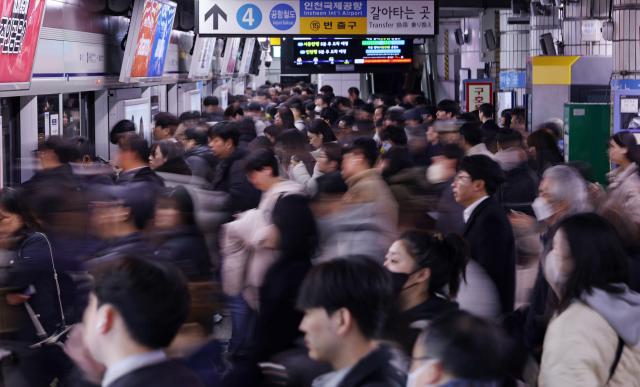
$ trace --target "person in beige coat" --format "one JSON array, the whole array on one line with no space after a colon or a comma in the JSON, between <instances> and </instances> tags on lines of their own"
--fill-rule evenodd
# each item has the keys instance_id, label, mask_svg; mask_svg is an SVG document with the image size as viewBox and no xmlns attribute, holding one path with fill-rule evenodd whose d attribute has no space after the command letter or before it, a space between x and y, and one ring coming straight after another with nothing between
<instances>
[{"instance_id":1,"label":"person in beige coat","mask_svg":"<svg viewBox=\"0 0 640 387\"><path fill-rule=\"evenodd\" d=\"M619 166L607 175L609 184L605 206L618 208L637 224L640 225L640 176L638 168L638 164L640 157L640 150L637 144L635 136L629 132L624 131L616 134L610 137L608 153L611 161Z\"/></svg>"},{"instance_id":2,"label":"person in beige coat","mask_svg":"<svg viewBox=\"0 0 640 387\"><path fill-rule=\"evenodd\" d=\"M348 187L347 191L343 197L343 206L347 209L367 203L374 203L369 218L381 220L377 224L381 227L388 225L382 232L386 243L385 250L390 246L397 237L398 213L398 205L389 187L384 181L377 170L373 169L378 156L378 150L374 140L366 138L359 138L344 152L342 166L342 175Z\"/></svg>"},{"instance_id":3,"label":"person in beige coat","mask_svg":"<svg viewBox=\"0 0 640 387\"><path fill-rule=\"evenodd\" d=\"M553 237L553 246L544 259L544 275L554 294L555 315L549 325L545 336L539 378L540 387L603 386L640 386L640 295L628 289L628 259L612 226L597 214L579 214L567 218L560 222L558 230Z\"/></svg>"}]
</instances>

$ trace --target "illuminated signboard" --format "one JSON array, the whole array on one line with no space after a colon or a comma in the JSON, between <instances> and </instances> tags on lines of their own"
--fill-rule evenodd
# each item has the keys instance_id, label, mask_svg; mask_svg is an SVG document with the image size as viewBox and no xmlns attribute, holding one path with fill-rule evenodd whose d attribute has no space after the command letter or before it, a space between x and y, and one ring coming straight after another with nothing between
<instances>
[{"instance_id":1,"label":"illuminated signboard","mask_svg":"<svg viewBox=\"0 0 640 387\"><path fill-rule=\"evenodd\" d=\"M120 77L120 82L140 81L156 79L162 77L169 42L176 12L176 2L164 0L144 0L135 2L134 8L131 19L131 25L124 56Z\"/></svg>"},{"instance_id":2,"label":"illuminated signboard","mask_svg":"<svg viewBox=\"0 0 640 387\"><path fill-rule=\"evenodd\" d=\"M413 61L413 39L384 37L384 38L373 37L371 38L286 38L283 44L283 73L315 73L350 72L376 72L376 69L387 72L392 71L405 71Z\"/></svg>"},{"instance_id":3,"label":"illuminated signboard","mask_svg":"<svg viewBox=\"0 0 640 387\"><path fill-rule=\"evenodd\" d=\"M45 9L45 0L0 0L0 90L12 90L29 88L34 60L40 31Z\"/></svg>"}]
</instances>

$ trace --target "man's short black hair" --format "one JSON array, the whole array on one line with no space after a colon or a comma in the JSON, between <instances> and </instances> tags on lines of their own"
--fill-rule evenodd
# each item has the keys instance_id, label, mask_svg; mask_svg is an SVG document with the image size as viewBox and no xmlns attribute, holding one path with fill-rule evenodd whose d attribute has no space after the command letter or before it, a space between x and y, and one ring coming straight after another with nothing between
<instances>
[{"instance_id":1,"label":"man's short black hair","mask_svg":"<svg viewBox=\"0 0 640 387\"><path fill-rule=\"evenodd\" d=\"M323 102L325 104L328 106L330 105L333 99L333 97L332 95L322 94L318 94L316 97L316 99L320 98Z\"/></svg>"},{"instance_id":2,"label":"man's short black hair","mask_svg":"<svg viewBox=\"0 0 640 387\"><path fill-rule=\"evenodd\" d=\"M279 176L278 160L275 155L275 154L271 149L267 149L261 148L262 149L257 149L249 154L244 160L245 173L261 171L267 167L271 168L273 177Z\"/></svg>"},{"instance_id":3,"label":"man's short black hair","mask_svg":"<svg viewBox=\"0 0 640 387\"><path fill-rule=\"evenodd\" d=\"M348 191L348 187L342 177L340 172L334 172L332 173L325 174L317 178L317 187L316 198L317 198L324 194L327 195L341 195Z\"/></svg>"},{"instance_id":4,"label":"man's short black hair","mask_svg":"<svg viewBox=\"0 0 640 387\"><path fill-rule=\"evenodd\" d=\"M129 120L121 120L114 125L109 135L110 142L115 145L118 145L118 140L122 134L130 132L136 132L136 128L134 123Z\"/></svg>"},{"instance_id":5,"label":"man's short black hair","mask_svg":"<svg viewBox=\"0 0 640 387\"><path fill-rule=\"evenodd\" d=\"M125 256L100 267L96 272L93 292L97 299L99 305L110 304L118 311L125 323L128 332L134 341L146 347L153 349L165 348L171 343L179 329L186 319L189 311L190 298L186 282L179 270L172 266L156 261L135 257Z\"/></svg>"},{"instance_id":6,"label":"man's short black hair","mask_svg":"<svg viewBox=\"0 0 640 387\"><path fill-rule=\"evenodd\" d=\"M502 379L512 348L511 344L502 331L492 323L475 316L466 311L456 309L445 313L432 320L429 326L425 329L423 339L417 343L426 349L426 357L439 360L445 371L457 379L480 381L494 381Z\"/></svg>"},{"instance_id":7,"label":"man's short black hair","mask_svg":"<svg viewBox=\"0 0 640 387\"><path fill-rule=\"evenodd\" d=\"M160 126L163 128L173 128L173 133L175 130L179 124L178 118L174 115L170 113L166 112L158 112L154 117L154 122L156 126Z\"/></svg>"},{"instance_id":8,"label":"man's short black hair","mask_svg":"<svg viewBox=\"0 0 640 387\"><path fill-rule=\"evenodd\" d=\"M511 129L501 129L497 135L497 141L501 148L505 149L507 148L521 146L523 141L523 137L521 133L515 130Z\"/></svg>"},{"instance_id":9,"label":"man's short black hair","mask_svg":"<svg viewBox=\"0 0 640 387\"><path fill-rule=\"evenodd\" d=\"M468 156L463 158L459 165L459 170L467 172L473 181L478 180L484 181L486 190L488 195L493 195L497 190L500 184L504 183L505 177L503 171L497 163L486 155L474 155L472 156Z\"/></svg>"},{"instance_id":10,"label":"man's short black hair","mask_svg":"<svg viewBox=\"0 0 640 387\"><path fill-rule=\"evenodd\" d=\"M335 98L334 103L334 107L338 109L338 105L341 105L348 108L352 108L352 105L351 100L348 99L348 98L340 96L339 96Z\"/></svg>"},{"instance_id":11,"label":"man's short black hair","mask_svg":"<svg viewBox=\"0 0 640 387\"><path fill-rule=\"evenodd\" d=\"M342 308L347 309L353 317L360 331L366 338L371 339L376 337L385 323L393 297L393 293L390 276L383 266L372 259L362 256L346 256L322 263L316 266L309 272L300 289L297 302L297 307L302 310L317 308L323 308L330 315Z\"/></svg>"},{"instance_id":12,"label":"man's short black hair","mask_svg":"<svg viewBox=\"0 0 640 387\"><path fill-rule=\"evenodd\" d=\"M65 139L60 136L51 136L38 146L38 150L49 150L53 152L61 163L67 163L77 161L81 156L78 151L75 145L71 140Z\"/></svg>"},{"instance_id":13,"label":"man's short black hair","mask_svg":"<svg viewBox=\"0 0 640 387\"><path fill-rule=\"evenodd\" d=\"M186 111L188 112L183 112L179 117L179 122L183 123L187 121L196 121L200 120L202 116L200 112L196 111Z\"/></svg>"},{"instance_id":14,"label":"man's short black hair","mask_svg":"<svg viewBox=\"0 0 640 387\"><path fill-rule=\"evenodd\" d=\"M375 141L371 138L366 138L362 137L354 140L353 143L346 147L343 154L354 153L361 154L366 159L371 169L375 165L379 155L378 147Z\"/></svg>"},{"instance_id":15,"label":"man's short black hair","mask_svg":"<svg viewBox=\"0 0 640 387\"><path fill-rule=\"evenodd\" d=\"M452 100L444 99L446 100L442 100L437 104L436 109L438 111L443 111L447 113L449 113L455 116L459 114L460 110L459 104L456 102Z\"/></svg>"},{"instance_id":16,"label":"man's short black hair","mask_svg":"<svg viewBox=\"0 0 640 387\"><path fill-rule=\"evenodd\" d=\"M480 124L475 122L467 122L462 125L459 130L460 134L469 145L474 146L480 144L483 140L483 133L480 128Z\"/></svg>"},{"instance_id":17,"label":"man's short black hair","mask_svg":"<svg viewBox=\"0 0 640 387\"><path fill-rule=\"evenodd\" d=\"M219 104L219 100L217 97L213 96L208 96L204 98L203 104L205 107L210 106L218 106Z\"/></svg>"},{"instance_id":18,"label":"man's short black hair","mask_svg":"<svg viewBox=\"0 0 640 387\"><path fill-rule=\"evenodd\" d=\"M344 122L345 126L349 127L350 128L354 125L355 121L355 117L351 114L347 114L340 117L339 122Z\"/></svg>"},{"instance_id":19,"label":"man's short black hair","mask_svg":"<svg viewBox=\"0 0 640 387\"><path fill-rule=\"evenodd\" d=\"M334 93L334 89L329 85L324 85L318 90L324 94L332 94Z\"/></svg>"},{"instance_id":20,"label":"man's short black hair","mask_svg":"<svg viewBox=\"0 0 640 387\"><path fill-rule=\"evenodd\" d=\"M444 144L437 154L446 158L450 160L456 160L458 163L464 156L464 151L461 147L456 144Z\"/></svg>"},{"instance_id":21,"label":"man's short black hair","mask_svg":"<svg viewBox=\"0 0 640 387\"><path fill-rule=\"evenodd\" d=\"M197 145L207 145L208 141L208 132L201 129L195 128L187 128L185 131L184 135L186 140L193 140L195 141Z\"/></svg>"},{"instance_id":22,"label":"man's short black hair","mask_svg":"<svg viewBox=\"0 0 640 387\"><path fill-rule=\"evenodd\" d=\"M386 111L385 115L385 119L396 123L401 126L403 126L405 120L404 115L405 111L403 109L397 108L391 108Z\"/></svg>"},{"instance_id":23,"label":"man's short black hair","mask_svg":"<svg viewBox=\"0 0 640 387\"><path fill-rule=\"evenodd\" d=\"M207 136L211 139L216 138L221 138L224 142L231 140L234 146L237 147L239 142L240 134L237 124L229 122L219 122L210 128Z\"/></svg>"},{"instance_id":24,"label":"man's short black hair","mask_svg":"<svg viewBox=\"0 0 640 387\"><path fill-rule=\"evenodd\" d=\"M359 89L356 87L350 87L348 90L348 94L351 95L353 94L354 95L357 97L359 97L360 93Z\"/></svg>"},{"instance_id":25,"label":"man's short black hair","mask_svg":"<svg viewBox=\"0 0 640 387\"><path fill-rule=\"evenodd\" d=\"M392 142L396 146L403 146L407 145L408 139L404 128L397 126L389 125L381 132L380 137L382 141L388 141Z\"/></svg>"},{"instance_id":26,"label":"man's short black hair","mask_svg":"<svg viewBox=\"0 0 640 387\"><path fill-rule=\"evenodd\" d=\"M488 103L483 103L478 107L478 111L482 113L484 117L489 118L493 118L495 113L494 112L495 110L493 105Z\"/></svg>"},{"instance_id":27,"label":"man's short black hair","mask_svg":"<svg viewBox=\"0 0 640 387\"><path fill-rule=\"evenodd\" d=\"M225 119L228 118L234 118L239 115L244 117L244 112L242 108L238 107L235 107L234 105L230 105L225 109L224 114Z\"/></svg>"},{"instance_id":28,"label":"man's short black hair","mask_svg":"<svg viewBox=\"0 0 640 387\"><path fill-rule=\"evenodd\" d=\"M119 149L122 151L130 151L136 154L140 160L146 163L148 161L150 153L150 149L147 140L135 133L127 133L120 136L118 143Z\"/></svg>"}]
</instances>

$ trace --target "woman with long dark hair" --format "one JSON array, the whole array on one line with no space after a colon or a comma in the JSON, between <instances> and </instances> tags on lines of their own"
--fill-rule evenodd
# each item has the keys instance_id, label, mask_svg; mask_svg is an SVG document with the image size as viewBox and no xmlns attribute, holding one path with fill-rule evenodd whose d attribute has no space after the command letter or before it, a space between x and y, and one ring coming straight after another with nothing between
<instances>
[{"instance_id":1,"label":"woman with long dark hair","mask_svg":"<svg viewBox=\"0 0 640 387\"><path fill-rule=\"evenodd\" d=\"M309 151L309 146L303 133L294 128L282 132L278 137L275 146L275 151L280 163L281 172L283 177L290 178L294 175L294 171L299 168L304 168L307 174L311 174L314 167L315 161Z\"/></svg>"},{"instance_id":2,"label":"woman with long dark hair","mask_svg":"<svg viewBox=\"0 0 640 387\"><path fill-rule=\"evenodd\" d=\"M307 134L310 144L313 148L315 150L319 149L324 143L334 142L338 141L330 125L325 121L321 119L315 119L310 122L309 128L308 126L307 130Z\"/></svg>"},{"instance_id":3,"label":"woman with long dark hair","mask_svg":"<svg viewBox=\"0 0 640 387\"><path fill-rule=\"evenodd\" d=\"M414 231L404 233L390 248L385 258L384 265L392 274L395 289L398 295L397 303L398 313L393 317L388 325L387 336L401 344L408 354L412 349L420 330L412 328L412 324L421 321L428 321L449 310L459 307L453 300L457 293L464 275L467 259L464 240L460 237L455 235L444 236L440 235L432 236L428 234Z\"/></svg>"},{"instance_id":4,"label":"woman with long dark hair","mask_svg":"<svg viewBox=\"0 0 640 387\"><path fill-rule=\"evenodd\" d=\"M184 159L184 149L181 144L171 140L164 140L155 143L151 146L149 160L149 165L155 172L164 173L170 173L182 175L192 175L192 172L188 165Z\"/></svg>"},{"instance_id":5,"label":"woman with long dark hair","mask_svg":"<svg viewBox=\"0 0 640 387\"><path fill-rule=\"evenodd\" d=\"M542 177L544 171L550 167L563 163L564 159L558 147L554 136L542 127L541 127L529 135L526 140L529 151L529 157L533 168L537 173L539 177Z\"/></svg>"},{"instance_id":6,"label":"woman with long dark hair","mask_svg":"<svg viewBox=\"0 0 640 387\"><path fill-rule=\"evenodd\" d=\"M539 380L539 386L628 386L636 384L640 377L640 294L631 291L628 286L629 268L626 254L614 229L607 221L594 213L573 215L560 222L553 236L552 246L544 258L543 267L544 276L552 290L549 307L554 316L549 325L545 334Z\"/></svg>"},{"instance_id":7,"label":"woman with long dark hair","mask_svg":"<svg viewBox=\"0 0 640 387\"><path fill-rule=\"evenodd\" d=\"M609 185L607 191L607 199L605 205L619 208L624 213L637 224L640 224L640 178L638 164L640 161L640 148L637 143L635 135L626 131L622 131L610 137L608 152L610 161L618 167L608 174Z\"/></svg>"},{"instance_id":8,"label":"woman with long dark hair","mask_svg":"<svg viewBox=\"0 0 640 387\"><path fill-rule=\"evenodd\" d=\"M157 198L154 222L155 229L151 239L155 242L155 255L171 262L180 269L190 281L205 281L211 279L211 261L206 242L202 233L196 224L193 201L188 191L182 185L162 193Z\"/></svg>"},{"instance_id":9,"label":"woman with long dark hair","mask_svg":"<svg viewBox=\"0 0 640 387\"><path fill-rule=\"evenodd\" d=\"M291 129L296 129L295 124L295 119L293 113L290 108L285 105L282 105L277 108L277 112L274 118L274 124L279 127L284 131Z\"/></svg>"}]
</instances>

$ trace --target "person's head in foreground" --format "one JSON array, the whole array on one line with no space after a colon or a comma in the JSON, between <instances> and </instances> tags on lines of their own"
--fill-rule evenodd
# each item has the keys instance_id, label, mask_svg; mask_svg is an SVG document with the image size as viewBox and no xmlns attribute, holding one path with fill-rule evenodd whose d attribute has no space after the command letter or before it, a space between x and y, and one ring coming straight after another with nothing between
<instances>
[{"instance_id":1,"label":"person's head in foreground","mask_svg":"<svg viewBox=\"0 0 640 387\"><path fill-rule=\"evenodd\" d=\"M412 360L411 372L408 379L407 387L445 386L449 385L462 386L497 386L504 375L506 356L509 351L509 343L501 331L490 322L482 319L462 310L453 310L434 319L422 333L415 344Z\"/></svg>"}]
</instances>

